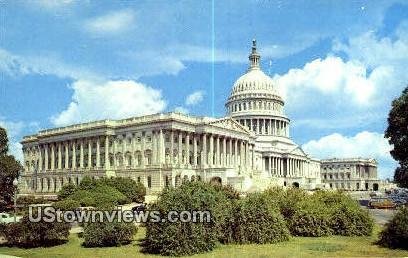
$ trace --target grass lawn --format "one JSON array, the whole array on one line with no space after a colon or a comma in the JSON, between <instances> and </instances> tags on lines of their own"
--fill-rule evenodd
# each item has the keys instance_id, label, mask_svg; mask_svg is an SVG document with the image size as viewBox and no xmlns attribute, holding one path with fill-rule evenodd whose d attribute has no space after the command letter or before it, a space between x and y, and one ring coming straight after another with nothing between
<instances>
[{"instance_id":1,"label":"grass lawn","mask_svg":"<svg viewBox=\"0 0 408 258\"><path fill-rule=\"evenodd\" d=\"M212 252L193 256L194 257L280 257L351 257L397 257L408 256L408 251L386 249L373 244L377 238L379 230L378 227L372 237L347 237L337 236L316 238L294 237L289 241L276 244L258 245L221 245ZM22 249L16 248L0 247L0 254L5 254L23 257L39 257L43 258L52 257L124 257L128 258L133 257L159 257L140 253L139 241L144 237L145 232L144 228L140 228L135 241L130 245L119 247L97 248L85 248L81 246L82 240L75 234L70 235L69 242L63 245L47 248Z\"/></svg>"}]
</instances>

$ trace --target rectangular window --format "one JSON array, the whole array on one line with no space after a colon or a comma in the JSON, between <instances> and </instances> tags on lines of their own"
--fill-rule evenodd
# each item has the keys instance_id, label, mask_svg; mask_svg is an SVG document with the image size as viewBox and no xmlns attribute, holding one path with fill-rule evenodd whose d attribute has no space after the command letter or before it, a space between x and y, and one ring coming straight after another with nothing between
<instances>
[{"instance_id":1,"label":"rectangular window","mask_svg":"<svg viewBox=\"0 0 408 258\"><path fill-rule=\"evenodd\" d=\"M148 187L149 188L151 188L152 182L151 176L148 176L147 180L148 182L147 181Z\"/></svg>"}]
</instances>

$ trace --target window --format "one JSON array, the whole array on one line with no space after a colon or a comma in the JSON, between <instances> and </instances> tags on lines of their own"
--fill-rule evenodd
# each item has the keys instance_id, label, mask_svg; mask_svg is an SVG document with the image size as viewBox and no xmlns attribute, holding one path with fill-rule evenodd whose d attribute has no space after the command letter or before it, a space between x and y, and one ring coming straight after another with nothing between
<instances>
[{"instance_id":1,"label":"window","mask_svg":"<svg viewBox=\"0 0 408 258\"><path fill-rule=\"evenodd\" d=\"M151 176L148 176L147 180L148 188L151 188L152 184L152 181Z\"/></svg>"},{"instance_id":2,"label":"window","mask_svg":"<svg viewBox=\"0 0 408 258\"><path fill-rule=\"evenodd\" d=\"M141 141L141 137L137 137L137 142L140 143Z\"/></svg>"},{"instance_id":3,"label":"window","mask_svg":"<svg viewBox=\"0 0 408 258\"><path fill-rule=\"evenodd\" d=\"M151 142L152 139L151 136L148 136L147 138L147 142Z\"/></svg>"}]
</instances>

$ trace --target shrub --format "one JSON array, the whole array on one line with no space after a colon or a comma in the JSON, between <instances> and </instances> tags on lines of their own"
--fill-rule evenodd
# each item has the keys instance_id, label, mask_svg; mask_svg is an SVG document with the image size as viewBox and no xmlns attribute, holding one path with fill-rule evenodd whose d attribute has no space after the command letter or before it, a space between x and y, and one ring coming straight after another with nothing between
<instances>
[{"instance_id":1,"label":"shrub","mask_svg":"<svg viewBox=\"0 0 408 258\"><path fill-rule=\"evenodd\" d=\"M71 183L64 185L58 193L58 199L61 200L62 200L72 195L76 190L76 186Z\"/></svg>"},{"instance_id":2,"label":"shrub","mask_svg":"<svg viewBox=\"0 0 408 258\"><path fill-rule=\"evenodd\" d=\"M118 246L129 244L133 240L133 236L137 233L137 226L133 223L128 223L115 221L113 222L107 222L105 219L103 222L99 222L89 223L84 226L84 230L83 234L84 240L84 246L89 247L95 247Z\"/></svg>"},{"instance_id":3,"label":"shrub","mask_svg":"<svg viewBox=\"0 0 408 258\"><path fill-rule=\"evenodd\" d=\"M259 193L249 194L246 198L235 202L235 208L232 214L233 220L232 228L230 226L231 231L226 230L224 233L229 234L223 240L228 243L228 239L233 240L233 242L242 244L253 243L261 244L268 243L273 243L289 240L289 232L284 219L277 208L276 208L267 200L265 195Z\"/></svg>"},{"instance_id":4,"label":"shrub","mask_svg":"<svg viewBox=\"0 0 408 258\"><path fill-rule=\"evenodd\" d=\"M380 234L379 244L385 247L391 248L395 248L408 249L408 207L401 207L397 212L389 223L386 224L384 230Z\"/></svg>"},{"instance_id":5,"label":"shrub","mask_svg":"<svg viewBox=\"0 0 408 258\"><path fill-rule=\"evenodd\" d=\"M113 178L104 178L99 180L98 183L100 185L106 185L114 188L123 194L132 202L144 202L146 193L146 189L142 183L134 181L134 180L130 178L119 177L115 177Z\"/></svg>"},{"instance_id":6,"label":"shrub","mask_svg":"<svg viewBox=\"0 0 408 258\"><path fill-rule=\"evenodd\" d=\"M90 206L100 208L106 208L113 207L117 205L126 203L127 199L123 194L114 188L106 185L99 185L91 190L77 190L68 198L75 200L79 202L81 206Z\"/></svg>"},{"instance_id":7,"label":"shrub","mask_svg":"<svg viewBox=\"0 0 408 258\"><path fill-rule=\"evenodd\" d=\"M318 191L312 197L323 203L328 208L326 208L330 213L330 219L331 223L332 233L336 235L352 236L356 236L371 235L374 226L374 222L368 211L361 208L358 203L349 196L341 192Z\"/></svg>"},{"instance_id":8,"label":"shrub","mask_svg":"<svg viewBox=\"0 0 408 258\"><path fill-rule=\"evenodd\" d=\"M44 222L42 219L38 222L30 222L28 216L24 216L20 222L7 224L4 231L4 235L8 245L12 246L27 247L40 247L51 246L64 243L68 240L70 225L69 223L61 222Z\"/></svg>"},{"instance_id":9,"label":"shrub","mask_svg":"<svg viewBox=\"0 0 408 258\"><path fill-rule=\"evenodd\" d=\"M304 190L296 188L291 188L285 189L281 187L272 187L263 192L268 200L278 207L281 213L285 219L287 223L291 221L294 214L296 210L298 203L308 198L308 194Z\"/></svg>"},{"instance_id":10,"label":"shrub","mask_svg":"<svg viewBox=\"0 0 408 258\"><path fill-rule=\"evenodd\" d=\"M212 214L209 222L182 222L179 220L174 223L168 221L160 223L155 223L151 221L146 223L146 237L144 243L144 252L174 256L189 255L211 251L215 246L221 236L222 225L229 214L229 204L228 200L224 194L217 190L210 184L202 182L187 182L176 188L172 188L164 189L160 195L156 203L151 206L151 209L160 211L160 214L167 214L171 211L208 211Z\"/></svg>"},{"instance_id":11,"label":"shrub","mask_svg":"<svg viewBox=\"0 0 408 258\"><path fill-rule=\"evenodd\" d=\"M330 214L326 207L323 203L313 199L309 199L298 203L295 207L295 210L289 221L287 220L288 227L292 235L297 236L304 236L313 237L326 236L332 233L330 218Z\"/></svg>"},{"instance_id":12,"label":"shrub","mask_svg":"<svg viewBox=\"0 0 408 258\"><path fill-rule=\"evenodd\" d=\"M92 177L86 176L81 180L81 181L78 187L78 189L83 190L91 190L96 187L97 183L97 180L90 178Z\"/></svg>"},{"instance_id":13,"label":"shrub","mask_svg":"<svg viewBox=\"0 0 408 258\"><path fill-rule=\"evenodd\" d=\"M74 210L80 207L81 206L79 202L75 200L69 199L70 198L53 203L55 204L52 205L57 209L61 209L59 210L64 211Z\"/></svg>"},{"instance_id":14,"label":"shrub","mask_svg":"<svg viewBox=\"0 0 408 258\"><path fill-rule=\"evenodd\" d=\"M225 185L213 184L213 186L217 191L221 191L228 199L232 200L236 200L240 199L240 194L233 186L229 185Z\"/></svg>"}]
</instances>

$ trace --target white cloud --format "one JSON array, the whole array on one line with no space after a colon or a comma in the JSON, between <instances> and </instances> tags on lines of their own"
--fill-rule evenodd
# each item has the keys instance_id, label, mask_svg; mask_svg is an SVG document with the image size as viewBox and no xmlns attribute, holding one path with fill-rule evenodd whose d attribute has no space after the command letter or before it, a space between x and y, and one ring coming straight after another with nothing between
<instances>
[{"instance_id":1,"label":"white cloud","mask_svg":"<svg viewBox=\"0 0 408 258\"><path fill-rule=\"evenodd\" d=\"M175 108L174 111L175 112L184 114L188 114L189 112L189 110L181 106L179 106Z\"/></svg>"},{"instance_id":2,"label":"white cloud","mask_svg":"<svg viewBox=\"0 0 408 258\"><path fill-rule=\"evenodd\" d=\"M84 25L86 30L93 33L104 34L108 34L121 32L126 30L130 28L134 24L135 20L135 15L133 11L128 9L116 11L100 16L87 20Z\"/></svg>"},{"instance_id":3,"label":"white cloud","mask_svg":"<svg viewBox=\"0 0 408 258\"><path fill-rule=\"evenodd\" d=\"M56 126L62 126L75 123L103 119L119 119L129 117L158 113L165 109L166 103L163 99L160 91L139 83L130 80L126 81L114 81L100 82L79 80L73 83L72 87L74 91L72 101L66 109L57 115L51 118L52 123Z\"/></svg>"},{"instance_id":4,"label":"white cloud","mask_svg":"<svg viewBox=\"0 0 408 258\"><path fill-rule=\"evenodd\" d=\"M203 100L205 92L200 90L198 91L196 91L187 96L185 102L186 105L190 106L198 104Z\"/></svg>"},{"instance_id":5,"label":"white cloud","mask_svg":"<svg viewBox=\"0 0 408 258\"><path fill-rule=\"evenodd\" d=\"M22 146L19 141L20 141L25 130L33 131L37 131L39 129L38 124L37 122L33 122L25 123L20 121L16 122L10 121L1 116L0 117L0 127L2 127L6 129L9 141L9 153L14 156L17 160L23 161Z\"/></svg>"},{"instance_id":6,"label":"white cloud","mask_svg":"<svg viewBox=\"0 0 408 258\"><path fill-rule=\"evenodd\" d=\"M83 67L75 66L66 64L57 57L50 54L50 55L23 56L12 53L4 49L0 48L0 71L11 76L15 76L33 74L39 74L44 75L44 74L57 76L61 78L71 78L75 79L84 78L98 78L101 76L94 73Z\"/></svg>"},{"instance_id":7,"label":"white cloud","mask_svg":"<svg viewBox=\"0 0 408 258\"><path fill-rule=\"evenodd\" d=\"M354 157L375 158L379 163L379 173L382 178L388 177L392 177L395 166L395 162L389 153L392 148L389 144L387 139L385 139L383 134L372 132L364 131L352 136L347 136L337 133L325 136L317 140L312 140L304 144L302 147L305 151L313 156L323 159L324 158L350 158Z\"/></svg>"},{"instance_id":8,"label":"white cloud","mask_svg":"<svg viewBox=\"0 0 408 258\"><path fill-rule=\"evenodd\" d=\"M371 103L372 98L376 92L377 88L377 82L380 74L384 77L389 71L386 69L376 69L368 76L366 66L358 62L354 61L345 62L339 57L329 56L324 59L316 59L308 63L301 69L292 69L282 76L276 74L274 78L276 80L278 87L284 97L289 98L298 96L301 99L306 99L300 95L309 89L314 90L323 95L336 95L340 97L344 96L348 99L351 99L356 105L366 105Z\"/></svg>"}]
</instances>

